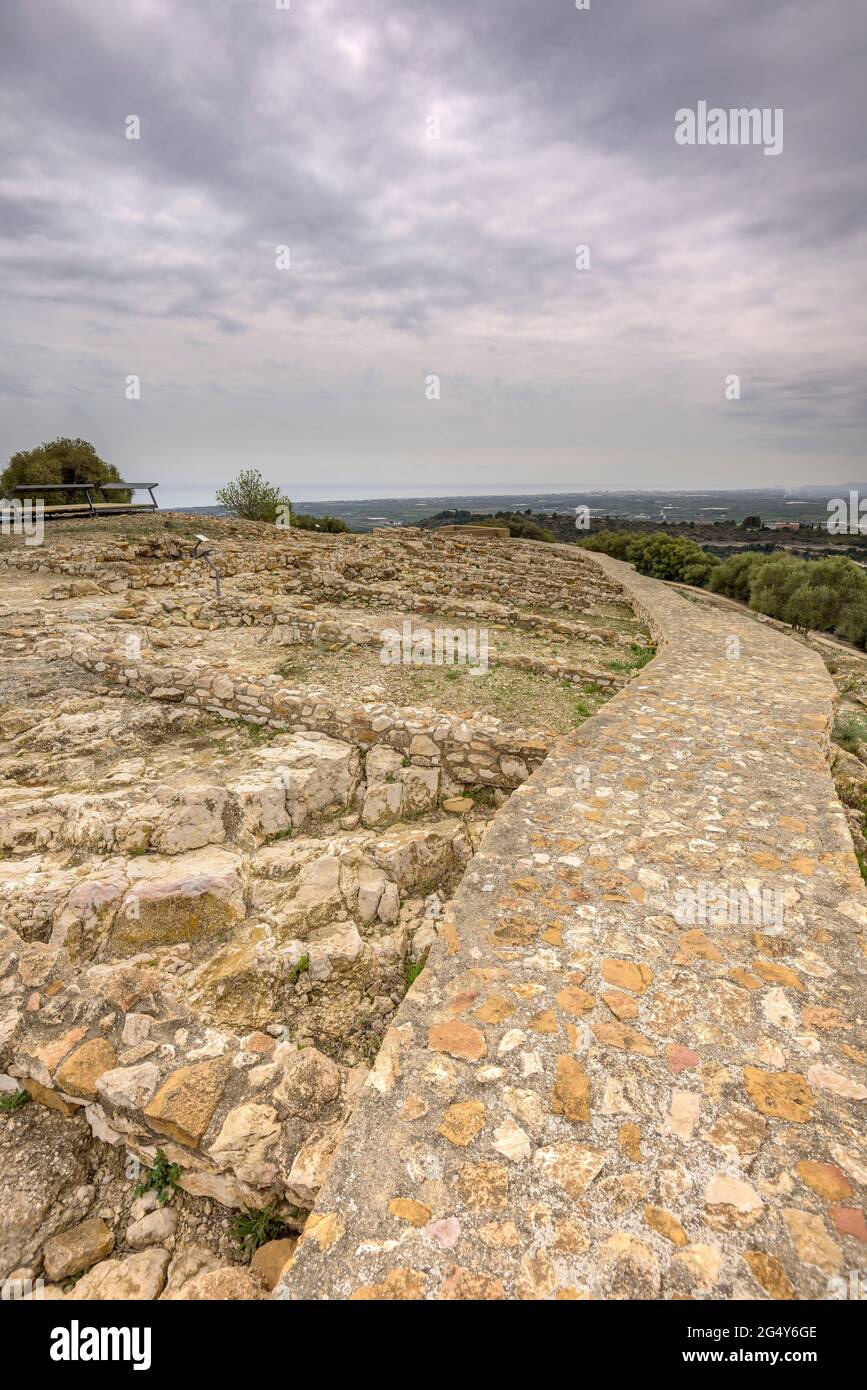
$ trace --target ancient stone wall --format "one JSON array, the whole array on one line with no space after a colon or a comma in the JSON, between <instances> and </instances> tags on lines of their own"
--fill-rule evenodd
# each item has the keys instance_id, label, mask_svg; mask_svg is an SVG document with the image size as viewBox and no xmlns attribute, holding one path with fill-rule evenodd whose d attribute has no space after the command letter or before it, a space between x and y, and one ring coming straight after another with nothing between
<instances>
[{"instance_id":1,"label":"ancient stone wall","mask_svg":"<svg viewBox=\"0 0 867 1390\"><path fill-rule=\"evenodd\" d=\"M278 729L316 731L365 748L383 744L405 755L415 766L441 768L457 782L515 787L544 759L551 739L542 732L502 731L497 719L461 720L445 714L424 715L421 711L408 711L403 715L392 706L367 704L351 707L285 687L278 677L267 677L259 681L245 681L192 660L187 668L128 659L122 652L97 650L87 647L70 654L78 665L132 691L159 700L182 703L221 717L241 719Z\"/></svg>"}]
</instances>

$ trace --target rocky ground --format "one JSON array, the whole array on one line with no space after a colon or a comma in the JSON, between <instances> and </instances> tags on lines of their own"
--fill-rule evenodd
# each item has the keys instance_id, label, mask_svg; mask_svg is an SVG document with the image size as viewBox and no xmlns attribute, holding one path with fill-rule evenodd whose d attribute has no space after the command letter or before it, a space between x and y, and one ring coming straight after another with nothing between
<instances>
[{"instance_id":1,"label":"rocky ground","mask_svg":"<svg viewBox=\"0 0 867 1390\"><path fill-rule=\"evenodd\" d=\"M448 902L498 809L564 733L599 708L647 660L649 637L621 590L582 557L529 542L471 541L411 533L334 537L207 519L223 581L218 604L209 571L194 557L191 519L161 516L49 526L45 546L0 548L0 1060L3 1230L0 1275L22 1289L36 1279L53 1298L265 1297L277 1281L392 1016L436 939ZM425 630L487 631L489 670L476 676L465 666L381 663L384 645L407 625L423 654ZM137 1183L173 1163L176 1184L136 1196ZM258 1229L244 1247L231 1232L239 1212Z\"/></svg>"}]
</instances>

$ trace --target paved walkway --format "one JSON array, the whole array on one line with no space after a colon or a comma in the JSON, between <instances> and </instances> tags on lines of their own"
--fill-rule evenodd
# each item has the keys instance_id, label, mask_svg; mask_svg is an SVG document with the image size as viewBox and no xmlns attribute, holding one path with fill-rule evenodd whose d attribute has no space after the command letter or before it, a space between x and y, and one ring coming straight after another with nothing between
<instances>
[{"instance_id":1,"label":"paved walkway","mask_svg":"<svg viewBox=\"0 0 867 1390\"><path fill-rule=\"evenodd\" d=\"M451 923L395 1017L298 1249L284 1294L291 1298L829 1298L867 1259L864 1246L863 1044L866 896L827 764L833 684L816 654L747 618L698 606L607 556L594 561L629 588L660 638L658 657L574 736L564 740L500 813L455 897Z\"/></svg>"}]
</instances>

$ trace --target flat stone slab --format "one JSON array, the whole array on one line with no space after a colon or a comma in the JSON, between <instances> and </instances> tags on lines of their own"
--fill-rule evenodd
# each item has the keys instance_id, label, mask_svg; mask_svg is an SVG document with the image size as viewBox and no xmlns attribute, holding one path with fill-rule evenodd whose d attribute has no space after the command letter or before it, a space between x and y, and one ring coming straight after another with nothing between
<instances>
[{"instance_id":1,"label":"flat stone slab","mask_svg":"<svg viewBox=\"0 0 867 1390\"><path fill-rule=\"evenodd\" d=\"M828 1298L836 1281L864 1261L863 1053L865 892L828 766L833 683L817 654L743 615L706 609L606 556L591 558L627 587L656 632L662 650L631 684L555 750L499 813L456 894L444 931L394 1019L278 1295L292 1299Z\"/></svg>"}]
</instances>

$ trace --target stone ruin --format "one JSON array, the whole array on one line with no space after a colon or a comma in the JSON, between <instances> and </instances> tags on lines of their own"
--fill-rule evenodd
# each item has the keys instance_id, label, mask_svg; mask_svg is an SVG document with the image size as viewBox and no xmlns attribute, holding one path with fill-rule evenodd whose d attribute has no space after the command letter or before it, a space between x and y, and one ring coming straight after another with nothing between
<instances>
[{"instance_id":1,"label":"stone ruin","mask_svg":"<svg viewBox=\"0 0 867 1390\"><path fill-rule=\"evenodd\" d=\"M148 1169L162 1150L189 1197L236 1210L267 1209L295 1231L303 1226L361 1086L377 1083L373 1066L390 1020L448 918L450 899L499 807L544 760L559 731L532 722L534 694L570 703L583 690L595 708L629 679L628 651L648 640L622 589L576 552L557 555L531 543L408 534L334 537L227 522L212 527L224 585L219 603L178 517L150 523L50 529L45 547L0 552L4 672L0 713L0 959L4 983L1 1065L7 1094L25 1093L60 1116L84 1118L94 1138ZM462 704L483 694L481 680L415 707L390 700L388 682L404 673L375 668L386 626L483 623L491 639L491 670L519 683L522 723ZM11 1253L4 1274L56 1270L63 1264ZM287 655L313 678L280 675ZM363 674L347 695L346 678L363 665Z\"/></svg>"},{"instance_id":2,"label":"stone ruin","mask_svg":"<svg viewBox=\"0 0 867 1390\"><path fill-rule=\"evenodd\" d=\"M225 523L215 527L225 590L216 603L179 520L52 533L43 549L1 551L0 762L0 1083L13 1107L0 1123L0 1176L10 1214L0 1250L6 1282L45 1281L39 1296L75 1299L800 1299L845 1297L867 1240L863 1122L867 894L854 850L863 842L863 759L838 752L830 775L835 687L820 651L730 605L694 601L616 561L567 547L393 530L370 537L314 536ZM483 624L491 637L488 674L380 666L383 633L403 626ZM682 900L774 903L769 919L681 914ZM232 1211L276 1229L246 1263L228 1236ZM174 1164L171 1203L129 1177Z\"/></svg>"}]
</instances>

